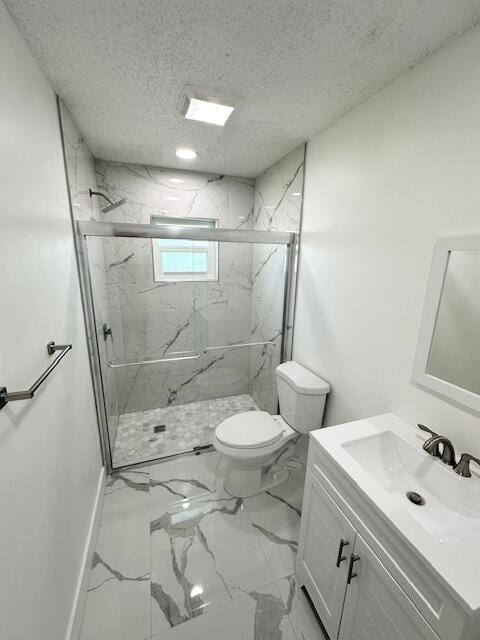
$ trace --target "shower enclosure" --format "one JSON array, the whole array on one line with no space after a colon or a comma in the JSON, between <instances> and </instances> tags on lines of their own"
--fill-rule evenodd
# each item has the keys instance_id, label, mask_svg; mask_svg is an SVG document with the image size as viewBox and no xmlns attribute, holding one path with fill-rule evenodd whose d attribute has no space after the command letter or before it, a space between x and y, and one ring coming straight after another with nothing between
<instances>
[{"instance_id":1,"label":"shower enclosure","mask_svg":"<svg viewBox=\"0 0 480 640\"><path fill-rule=\"evenodd\" d=\"M151 224L78 222L89 339L103 451L108 470L209 447L215 427L224 419L238 412L261 409L276 414L278 404L275 382L275 366L290 357L288 327L291 323L297 238L295 233L213 228L205 221L192 219L191 226L176 226L167 220Z\"/></svg>"}]
</instances>

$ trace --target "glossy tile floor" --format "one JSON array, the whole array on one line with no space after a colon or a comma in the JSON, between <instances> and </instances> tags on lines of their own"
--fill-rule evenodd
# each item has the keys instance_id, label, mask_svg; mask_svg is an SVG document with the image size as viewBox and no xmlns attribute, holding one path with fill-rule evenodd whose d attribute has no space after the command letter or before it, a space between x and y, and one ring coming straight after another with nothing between
<instances>
[{"instance_id":1,"label":"glossy tile floor","mask_svg":"<svg viewBox=\"0 0 480 640\"><path fill-rule=\"evenodd\" d=\"M121 473L111 478L107 485L101 525L92 570L81 640L301 640L324 640L324 636L302 592L298 590L293 574L298 539L305 470L304 463L298 458L292 459L290 478L282 485L265 494L244 500L232 498L224 492L222 480L223 464L217 452L208 452Z\"/></svg>"},{"instance_id":2,"label":"glossy tile floor","mask_svg":"<svg viewBox=\"0 0 480 640\"><path fill-rule=\"evenodd\" d=\"M215 429L222 421L231 416L244 411L260 410L251 396L247 394L205 400L121 415L117 431L113 452L113 467L120 467L192 450L197 446L203 446L212 444L212 435ZM156 433L154 429L155 425L164 425L166 430Z\"/></svg>"}]
</instances>

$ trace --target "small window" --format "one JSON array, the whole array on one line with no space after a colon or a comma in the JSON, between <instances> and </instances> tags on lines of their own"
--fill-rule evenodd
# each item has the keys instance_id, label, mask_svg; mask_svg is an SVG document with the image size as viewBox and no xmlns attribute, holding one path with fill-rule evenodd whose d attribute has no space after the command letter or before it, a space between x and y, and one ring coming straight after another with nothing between
<instances>
[{"instance_id":1,"label":"small window","mask_svg":"<svg viewBox=\"0 0 480 640\"><path fill-rule=\"evenodd\" d=\"M214 281L218 280L218 243L209 241L194 241L182 239L152 239L154 278L155 282ZM152 224L160 225L202 228L216 228L217 221L213 219L181 218L160 216L152 216L151 220Z\"/></svg>"}]
</instances>

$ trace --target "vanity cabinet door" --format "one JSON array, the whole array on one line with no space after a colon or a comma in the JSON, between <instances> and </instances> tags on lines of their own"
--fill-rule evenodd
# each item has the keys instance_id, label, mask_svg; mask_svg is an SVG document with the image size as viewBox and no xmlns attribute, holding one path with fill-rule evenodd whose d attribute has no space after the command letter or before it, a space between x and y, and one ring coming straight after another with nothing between
<instances>
[{"instance_id":1,"label":"vanity cabinet door","mask_svg":"<svg viewBox=\"0 0 480 640\"><path fill-rule=\"evenodd\" d=\"M307 472L298 558L297 563L297 579L301 587L305 586L327 632L332 640L337 638L345 595L349 556L354 546L356 532L350 523L311 472Z\"/></svg>"},{"instance_id":2,"label":"vanity cabinet door","mask_svg":"<svg viewBox=\"0 0 480 640\"><path fill-rule=\"evenodd\" d=\"M340 631L339 640L440 640L436 634L414 606L408 597L388 572L361 536L357 533L351 566L352 577L348 583Z\"/></svg>"}]
</instances>

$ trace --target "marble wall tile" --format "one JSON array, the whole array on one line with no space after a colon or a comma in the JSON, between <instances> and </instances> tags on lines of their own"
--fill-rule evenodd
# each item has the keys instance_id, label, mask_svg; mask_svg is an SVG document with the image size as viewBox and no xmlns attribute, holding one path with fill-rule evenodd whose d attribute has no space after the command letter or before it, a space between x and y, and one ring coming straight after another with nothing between
<instances>
[{"instance_id":1,"label":"marble wall tile","mask_svg":"<svg viewBox=\"0 0 480 640\"><path fill-rule=\"evenodd\" d=\"M290 231L299 232L303 195L303 181L305 145L301 145L270 168L257 178L255 183L254 222L253 228L263 230Z\"/></svg>"},{"instance_id":2,"label":"marble wall tile","mask_svg":"<svg viewBox=\"0 0 480 640\"><path fill-rule=\"evenodd\" d=\"M284 269L286 249L284 245L256 245L253 252L252 265L252 341L273 341L274 344L252 349L250 361L251 393L256 402L266 410L273 414L277 413L277 406L278 400L276 391L275 368L280 363L283 321L284 291L285 274Z\"/></svg>"},{"instance_id":3,"label":"marble wall tile","mask_svg":"<svg viewBox=\"0 0 480 640\"><path fill-rule=\"evenodd\" d=\"M252 246L223 243L219 246L219 282L194 282L160 283L153 281L152 246L151 240L135 239L103 239L108 298L112 316L114 351L118 361L130 362L160 358L166 354L181 351L200 351L207 346L249 341L250 331L252 282L251 277ZM167 170L151 167L96 161L97 187L115 201L125 198L126 204L105 215L106 220L149 224L152 215L217 219L219 228L251 228L253 221L253 181L225 176ZM219 396L249 393L250 357L241 351L205 353L196 361L121 369L116 370L121 414Z\"/></svg>"},{"instance_id":4,"label":"marble wall tile","mask_svg":"<svg viewBox=\"0 0 480 640\"><path fill-rule=\"evenodd\" d=\"M90 198L89 189L95 189L96 181L93 157L83 137L77 127L65 105L61 102L61 111L64 143L67 168L67 176L73 208L76 220L99 220L98 202L94 199Z\"/></svg>"},{"instance_id":5,"label":"marble wall tile","mask_svg":"<svg viewBox=\"0 0 480 640\"><path fill-rule=\"evenodd\" d=\"M101 220L98 198L90 198L89 189L96 190L96 178L93 157L84 139L64 104L60 103L66 164L66 170L74 220ZM119 407L116 378L112 370L107 367L107 362L110 357L109 350L112 346L104 341L102 329L103 323L111 324L110 302L107 291L104 248L102 242L97 239L92 239L89 248L89 262L92 273L92 293L94 305L95 322L97 334L97 341L100 346L99 358L105 392L106 410L110 440L114 443L119 417Z\"/></svg>"},{"instance_id":6,"label":"marble wall tile","mask_svg":"<svg viewBox=\"0 0 480 640\"><path fill-rule=\"evenodd\" d=\"M277 413L278 399L276 389L275 368L280 362L280 350L283 314L284 250L280 247L271 247L256 245L253 250L252 265L252 337L255 341L276 340L276 348L268 347L259 352L252 353L250 363L250 374L252 382L251 394L257 403L271 413ZM300 232L300 228L303 194L303 182L305 146L301 145L257 178L255 186L253 229ZM285 339L290 343L292 338L291 329Z\"/></svg>"},{"instance_id":7,"label":"marble wall tile","mask_svg":"<svg viewBox=\"0 0 480 640\"><path fill-rule=\"evenodd\" d=\"M153 282L152 241L143 239L91 238L88 245L100 358L111 443L115 442L119 415L212 398L251 393L261 408L276 414L277 408L275 369L280 359L283 306L284 248L276 246L221 243L219 250L219 282L171 283ZM215 218L220 228L238 228L270 230L299 230L302 200L304 147L299 147L254 181L225 176L94 160L67 110L62 107L68 178L76 218L108 221L149 223L152 215ZM201 352L200 359L189 362L117 369L108 368L107 363L155 359L179 351ZM263 340L275 341L275 346L203 353L203 347ZM89 197L89 187L101 191L114 201L125 198L125 204L106 214L101 213L102 199ZM102 326L104 322L112 329L113 337L103 341Z\"/></svg>"}]
</instances>

